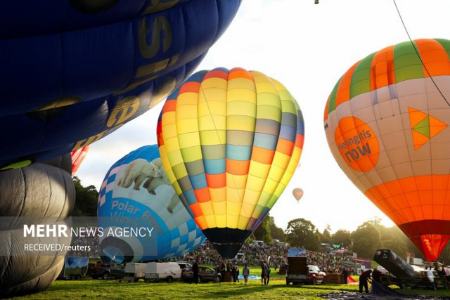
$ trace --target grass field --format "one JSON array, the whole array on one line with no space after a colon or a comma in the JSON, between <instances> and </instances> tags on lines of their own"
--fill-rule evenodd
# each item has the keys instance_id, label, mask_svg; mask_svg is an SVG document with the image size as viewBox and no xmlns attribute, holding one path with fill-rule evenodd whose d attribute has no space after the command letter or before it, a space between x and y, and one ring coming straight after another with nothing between
<instances>
[{"instance_id":1,"label":"grass field","mask_svg":"<svg viewBox=\"0 0 450 300\"><path fill-rule=\"evenodd\" d=\"M58 280L45 292L26 296L19 299L218 299L222 298L243 299L321 299L320 295L337 292L354 292L358 290L358 285L336 285L328 284L320 285L286 286L284 276L272 270L270 286L262 286L259 280L251 280L247 286L242 283L213 283L193 284L177 282L173 283L146 283L142 281L135 283L128 283L111 280ZM411 295L423 295L439 297L450 297L450 291L441 290L437 291L425 290L418 291L406 290L405 293ZM260 275L260 269L256 267L250 269L252 275Z\"/></svg>"},{"instance_id":2,"label":"grass field","mask_svg":"<svg viewBox=\"0 0 450 300\"><path fill-rule=\"evenodd\" d=\"M322 285L298 287L299 286L286 286L284 281L280 280L275 280L268 286L261 286L260 282L256 281L252 281L246 286L242 283L208 283L202 284L172 283L146 283L142 282L134 283L119 283L115 281L87 280L82 280L78 281L57 281L52 285L50 289L44 292L24 297L21 299L78 299L82 298L87 299L97 298L106 299L218 299L222 298L243 299L322 299L317 296L339 290L352 291L356 290L356 286L334 285Z\"/></svg>"},{"instance_id":3,"label":"grass field","mask_svg":"<svg viewBox=\"0 0 450 300\"><path fill-rule=\"evenodd\" d=\"M269 286L262 286L259 281L251 281L247 286L242 283L216 283L192 284L178 282L176 283L146 283L142 282L134 283L126 283L110 280L89 280L67 281L56 281L47 291L19 298L22 299L221 299L221 298L232 299L308 299L306 300L321 299L320 295L336 292L354 292L358 289L356 285L324 285L286 286L284 280L277 279L272 281ZM436 292L427 290L429 291L406 291L411 295L425 295L439 297L450 297L450 292L441 290Z\"/></svg>"}]
</instances>

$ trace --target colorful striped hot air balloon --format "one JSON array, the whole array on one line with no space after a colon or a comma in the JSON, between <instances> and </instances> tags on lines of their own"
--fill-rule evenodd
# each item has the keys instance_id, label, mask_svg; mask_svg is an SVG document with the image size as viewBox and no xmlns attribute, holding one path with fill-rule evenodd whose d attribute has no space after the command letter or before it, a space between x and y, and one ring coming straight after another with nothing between
<instances>
[{"instance_id":1,"label":"colorful striped hot air balloon","mask_svg":"<svg viewBox=\"0 0 450 300\"><path fill-rule=\"evenodd\" d=\"M334 156L340 166L348 176L385 214L389 216L422 251L428 260L436 261L450 237L450 130L447 126L450 122L450 41L442 39L427 39L401 43L381 50L368 56L349 69L337 83L328 100L325 111L325 129L329 145Z\"/></svg>"},{"instance_id":2,"label":"colorful striped hot air balloon","mask_svg":"<svg viewBox=\"0 0 450 300\"><path fill-rule=\"evenodd\" d=\"M78 170L86 156L88 151L89 151L89 145L86 145L86 146L79 148L75 150L71 151L72 167L72 174L75 174Z\"/></svg>"},{"instance_id":3,"label":"colorful striped hot air balloon","mask_svg":"<svg viewBox=\"0 0 450 300\"><path fill-rule=\"evenodd\" d=\"M202 71L193 75L169 97L164 106L158 124L158 139L162 162L170 181L198 225L224 258L233 258L244 241L259 225L280 196L293 174L298 164L303 144L304 126L301 112L296 102L283 85L261 73L237 68L230 70L220 68L209 71Z\"/></svg>"}]
</instances>

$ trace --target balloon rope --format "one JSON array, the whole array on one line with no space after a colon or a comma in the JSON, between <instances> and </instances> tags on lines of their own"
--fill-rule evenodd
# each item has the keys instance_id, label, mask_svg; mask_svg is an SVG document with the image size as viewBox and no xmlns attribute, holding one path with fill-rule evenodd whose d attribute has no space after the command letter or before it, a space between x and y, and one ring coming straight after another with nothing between
<instances>
[{"instance_id":1,"label":"balloon rope","mask_svg":"<svg viewBox=\"0 0 450 300\"><path fill-rule=\"evenodd\" d=\"M396 0L392 0L395 7L400 20L409 40L413 47L417 55L427 74L438 91L449 107L450 103L447 99L444 94L435 81L424 62L414 42L413 41L409 32L403 18L398 6L396 2Z\"/></svg>"}]
</instances>

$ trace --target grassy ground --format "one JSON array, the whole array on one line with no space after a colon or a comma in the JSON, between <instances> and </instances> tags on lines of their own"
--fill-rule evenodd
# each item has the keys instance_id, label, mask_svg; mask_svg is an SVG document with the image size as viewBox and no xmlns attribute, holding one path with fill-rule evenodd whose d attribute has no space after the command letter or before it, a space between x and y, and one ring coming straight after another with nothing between
<instances>
[{"instance_id":1,"label":"grassy ground","mask_svg":"<svg viewBox=\"0 0 450 300\"><path fill-rule=\"evenodd\" d=\"M222 298L245 299L322 299L317 296L339 290L344 291L355 291L355 286L336 285L296 286L286 286L284 281L280 280L275 280L268 286L263 286L257 281L252 281L246 286L242 283L221 283L217 284L213 283L202 284L172 283L146 283L142 282L134 283L119 283L115 281L87 280L82 280L78 281L56 281L47 291L40 293L24 297L21 299L78 299L82 298L87 299L99 298L104 299L218 299Z\"/></svg>"},{"instance_id":2,"label":"grassy ground","mask_svg":"<svg viewBox=\"0 0 450 300\"><path fill-rule=\"evenodd\" d=\"M259 280L251 280L247 286L242 283L222 283L192 284L178 282L172 283L145 283L141 281L137 283L127 283L110 280L65 280L56 281L47 291L40 293L23 297L20 299L139 299L218 299L222 298L243 299L297 299L318 300L320 295L337 292L354 292L358 290L358 285L336 285L328 284L320 285L286 286L284 275L279 275L272 269L270 286L262 286ZM450 297L450 291L444 290L433 291L429 290L403 290L400 292L411 295L425 295L439 297ZM260 268L254 266L249 270L252 275L260 275Z\"/></svg>"}]
</instances>

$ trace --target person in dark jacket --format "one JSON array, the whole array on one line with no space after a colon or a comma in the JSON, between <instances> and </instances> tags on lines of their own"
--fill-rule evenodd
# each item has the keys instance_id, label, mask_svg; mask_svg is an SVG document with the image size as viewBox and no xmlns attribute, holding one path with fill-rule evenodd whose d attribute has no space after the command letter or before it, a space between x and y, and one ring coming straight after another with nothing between
<instances>
[{"instance_id":1,"label":"person in dark jacket","mask_svg":"<svg viewBox=\"0 0 450 300\"><path fill-rule=\"evenodd\" d=\"M266 268L266 278L265 285L269 285L270 277L271 270L270 268L270 264L268 263L265 264Z\"/></svg>"},{"instance_id":2,"label":"person in dark jacket","mask_svg":"<svg viewBox=\"0 0 450 300\"><path fill-rule=\"evenodd\" d=\"M360 275L359 280L359 292L362 293L364 287L365 293L369 293L368 284L369 281L371 277L372 270L368 269L370 270L365 271Z\"/></svg>"},{"instance_id":3,"label":"person in dark jacket","mask_svg":"<svg viewBox=\"0 0 450 300\"><path fill-rule=\"evenodd\" d=\"M244 284L247 285L248 281L248 279L250 272L250 268L249 270L248 265L249 264L245 263L243 269Z\"/></svg>"},{"instance_id":4,"label":"person in dark jacket","mask_svg":"<svg viewBox=\"0 0 450 300\"><path fill-rule=\"evenodd\" d=\"M349 274L348 270L345 268L343 268L342 273L342 280L344 284L347 284L347 281Z\"/></svg>"},{"instance_id":5,"label":"person in dark jacket","mask_svg":"<svg viewBox=\"0 0 450 300\"><path fill-rule=\"evenodd\" d=\"M237 264L234 265L235 274L234 272L235 278L235 282L239 282L239 268Z\"/></svg>"},{"instance_id":6,"label":"person in dark jacket","mask_svg":"<svg viewBox=\"0 0 450 300\"><path fill-rule=\"evenodd\" d=\"M192 267L193 275L193 279L194 283L198 284L199 282L199 269L198 260L194 260L196 261L194 262Z\"/></svg>"}]
</instances>

